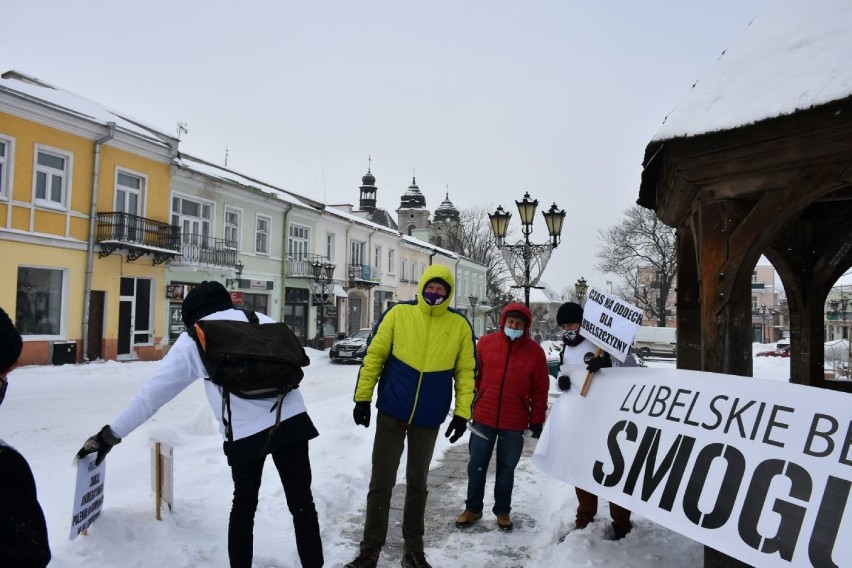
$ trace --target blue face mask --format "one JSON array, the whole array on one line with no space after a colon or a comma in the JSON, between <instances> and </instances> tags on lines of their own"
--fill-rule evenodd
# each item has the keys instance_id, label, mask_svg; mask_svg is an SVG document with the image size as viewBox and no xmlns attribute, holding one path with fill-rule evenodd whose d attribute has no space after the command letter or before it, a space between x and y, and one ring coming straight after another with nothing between
<instances>
[{"instance_id":1,"label":"blue face mask","mask_svg":"<svg viewBox=\"0 0 852 568\"><path fill-rule=\"evenodd\" d=\"M510 340L514 341L515 339L519 338L523 335L524 331L523 329L515 329L504 327L503 329L504 333Z\"/></svg>"}]
</instances>

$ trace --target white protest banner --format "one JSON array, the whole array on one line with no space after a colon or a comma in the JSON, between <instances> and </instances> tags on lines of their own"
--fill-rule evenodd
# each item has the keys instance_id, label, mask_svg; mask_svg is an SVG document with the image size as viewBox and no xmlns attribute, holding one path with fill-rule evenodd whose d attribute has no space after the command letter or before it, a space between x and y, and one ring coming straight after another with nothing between
<instances>
[{"instance_id":1,"label":"white protest banner","mask_svg":"<svg viewBox=\"0 0 852 568\"><path fill-rule=\"evenodd\" d=\"M105 470L106 462L102 461L100 465L95 465L96 453L93 453L77 460L77 471L74 502L72 509L72 520L69 539L73 540L96 520L100 513L103 505L104 493Z\"/></svg>"},{"instance_id":2,"label":"white protest banner","mask_svg":"<svg viewBox=\"0 0 852 568\"><path fill-rule=\"evenodd\" d=\"M548 474L603 497L686 536L754 566L852 566L852 419L852 395L776 381L686 370L621 367L600 370L605 377L584 399L573 390L562 393L552 407L533 457L534 463Z\"/></svg>"},{"instance_id":3,"label":"white protest banner","mask_svg":"<svg viewBox=\"0 0 852 568\"><path fill-rule=\"evenodd\" d=\"M583 310L583 319L580 330L581 335L606 352L623 362L632 344L637 331L642 322L642 311L618 298L592 288L589 292Z\"/></svg>"}]
</instances>

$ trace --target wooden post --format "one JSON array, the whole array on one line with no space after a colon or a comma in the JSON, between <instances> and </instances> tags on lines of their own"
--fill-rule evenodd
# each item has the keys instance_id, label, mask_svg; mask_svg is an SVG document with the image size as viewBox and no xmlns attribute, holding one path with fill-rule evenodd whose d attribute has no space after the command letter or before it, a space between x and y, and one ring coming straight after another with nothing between
<instances>
[{"instance_id":1,"label":"wooden post","mask_svg":"<svg viewBox=\"0 0 852 568\"><path fill-rule=\"evenodd\" d=\"M595 373L589 371L586 377L580 393L581 396L585 397L590 387L593 377ZM600 347L597 347L594 353L594 357L599 357L603 351Z\"/></svg>"},{"instance_id":2,"label":"wooden post","mask_svg":"<svg viewBox=\"0 0 852 568\"><path fill-rule=\"evenodd\" d=\"M157 520L162 520L162 508L164 503L169 512L172 510L173 502L173 449L170 445L151 439L151 482L155 500L155 515Z\"/></svg>"}]
</instances>

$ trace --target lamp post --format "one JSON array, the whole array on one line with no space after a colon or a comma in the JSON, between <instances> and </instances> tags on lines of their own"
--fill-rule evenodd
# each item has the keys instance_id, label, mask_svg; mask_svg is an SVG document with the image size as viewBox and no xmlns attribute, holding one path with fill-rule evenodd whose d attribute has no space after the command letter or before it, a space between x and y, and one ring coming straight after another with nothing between
<instances>
[{"instance_id":1,"label":"lamp post","mask_svg":"<svg viewBox=\"0 0 852 568\"><path fill-rule=\"evenodd\" d=\"M225 283L226 287L231 288L239 285L242 273L244 268L244 264L238 259L234 266L235 278L231 279L226 279Z\"/></svg>"},{"instance_id":2,"label":"lamp post","mask_svg":"<svg viewBox=\"0 0 852 568\"><path fill-rule=\"evenodd\" d=\"M475 310L479 299L477 295L471 294L468 298L471 309L471 324L474 329L474 336L475 334L475 317L476 315Z\"/></svg>"},{"instance_id":3,"label":"lamp post","mask_svg":"<svg viewBox=\"0 0 852 568\"><path fill-rule=\"evenodd\" d=\"M315 293L314 302L317 306L318 321L315 348L323 350L324 322L324 307L327 301L327 290L328 284L332 281L335 265L327 261L326 262L316 259L311 263L312 277L316 286L321 292Z\"/></svg>"},{"instance_id":4,"label":"lamp post","mask_svg":"<svg viewBox=\"0 0 852 568\"><path fill-rule=\"evenodd\" d=\"M538 200L532 200L527 191L522 200L516 202L520 217L524 239L514 244L507 244L505 240L511 213L505 212L500 205L493 214L489 214L492 230L515 284L512 288L523 288L525 293L525 305L529 307L529 288L542 288L536 285L541 276L553 250L559 244L562 227L566 213L553 204L548 211L542 213L546 223L550 238L549 242L542 244L531 244L529 237L531 233Z\"/></svg>"},{"instance_id":5,"label":"lamp post","mask_svg":"<svg viewBox=\"0 0 852 568\"><path fill-rule=\"evenodd\" d=\"M581 277L574 285L575 289L575 293L578 299L578 303L581 304L585 296L588 289L588 284L584 277Z\"/></svg>"}]
</instances>

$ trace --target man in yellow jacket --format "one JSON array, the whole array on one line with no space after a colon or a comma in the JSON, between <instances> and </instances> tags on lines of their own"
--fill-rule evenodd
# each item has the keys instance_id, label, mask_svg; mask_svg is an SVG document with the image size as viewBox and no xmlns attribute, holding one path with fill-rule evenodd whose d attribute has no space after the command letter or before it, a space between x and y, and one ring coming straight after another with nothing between
<instances>
[{"instance_id":1,"label":"man in yellow jacket","mask_svg":"<svg viewBox=\"0 0 852 568\"><path fill-rule=\"evenodd\" d=\"M402 452L407 440L406 493L402 527L404 542L403 568L429 568L423 549L424 524L428 471L440 426L446 418L455 393L454 415L445 434L453 443L463 435L471 412L476 364L474 339L471 327L464 315L449 307L454 290L453 274L446 266L431 265L422 274L417 300L397 303L382 315L373 332L356 383L353 417L356 424L369 427L373 392L378 383L376 430L372 456L372 472L367 501L366 519L359 554L346 568L372 568L377 565L381 547L385 544L391 496Z\"/></svg>"}]
</instances>

